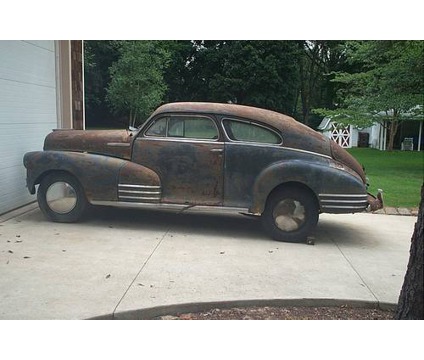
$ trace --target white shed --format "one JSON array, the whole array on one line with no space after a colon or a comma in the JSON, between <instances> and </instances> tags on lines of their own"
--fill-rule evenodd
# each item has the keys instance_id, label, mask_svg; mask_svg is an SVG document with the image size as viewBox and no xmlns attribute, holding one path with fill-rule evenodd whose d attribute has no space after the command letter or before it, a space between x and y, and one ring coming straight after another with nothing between
<instances>
[{"instance_id":1,"label":"white shed","mask_svg":"<svg viewBox=\"0 0 424 360\"><path fill-rule=\"evenodd\" d=\"M333 140L341 146L345 148L357 147L359 146L375 148L382 150L384 150L383 144L385 144L387 135L387 131L384 127L377 123L370 127L359 129L352 125L340 125L333 121L329 117L325 117L320 124L317 129L324 133L323 134Z\"/></svg>"}]
</instances>

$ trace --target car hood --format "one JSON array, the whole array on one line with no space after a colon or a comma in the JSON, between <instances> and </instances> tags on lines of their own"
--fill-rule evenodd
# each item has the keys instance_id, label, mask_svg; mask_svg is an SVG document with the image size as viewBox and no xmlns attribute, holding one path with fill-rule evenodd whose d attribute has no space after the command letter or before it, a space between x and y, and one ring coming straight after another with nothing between
<instances>
[{"instance_id":1,"label":"car hood","mask_svg":"<svg viewBox=\"0 0 424 360\"><path fill-rule=\"evenodd\" d=\"M44 150L67 151L84 152L100 154L117 157L125 159L130 159L131 155L131 141L134 135L131 131L125 130L74 130L62 129L60 130L55 130L46 136L44 144Z\"/></svg>"}]
</instances>

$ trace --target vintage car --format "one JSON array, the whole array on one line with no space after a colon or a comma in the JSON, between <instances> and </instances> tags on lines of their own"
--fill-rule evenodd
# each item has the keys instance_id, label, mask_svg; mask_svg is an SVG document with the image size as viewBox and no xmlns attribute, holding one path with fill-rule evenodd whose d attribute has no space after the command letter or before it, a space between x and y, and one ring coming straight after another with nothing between
<instances>
[{"instance_id":1,"label":"vintage car","mask_svg":"<svg viewBox=\"0 0 424 360\"><path fill-rule=\"evenodd\" d=\"M383 206L381 196L374 197L367 193L367 185L363 168L351 155L334 142L288 116L268 110L232 104L204 103L171 103L159 107L138 129L120 130L55 130L46 136L43 151L30 152L24 155L24 164L27 170L27 186L31 195L36 192L35 186L39 184L37 195L40 208L49 220L60 222L74 222L80 219L89 205L100 205L147 208L214 209L260 216L265 229L272 238L280 241L303 242L317 224L319 213L350 213L361 212L368 208L377 209Z\"/></svg>"}]
</instances>

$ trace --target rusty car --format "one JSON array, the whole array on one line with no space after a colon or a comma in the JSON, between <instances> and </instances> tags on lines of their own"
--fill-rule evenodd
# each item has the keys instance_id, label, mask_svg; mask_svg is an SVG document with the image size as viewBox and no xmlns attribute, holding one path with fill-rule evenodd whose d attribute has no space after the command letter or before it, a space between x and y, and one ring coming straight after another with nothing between
<instances>
[{"instance_id":1,"label":"rusty car","mask_svg":"<svg viewBox=\"0 0 424 360\"><path fill-rule=\"evenodd\" d=\"M46 136L43 151L26 152L23 163L27 170L27 188L34 195L38 184L37 197L40 208L48 219L58 222L75 222L80 220L87 208L92 205L145 208L217 210L224 212L235 212L260 217L264 228L271 238L279 241L296 242L304 241L312 232L317 224L320 213L352 213L380 209L383 205L381 195L373 196L367 192L367 182L363 168L347 151L328 138L288 116L273 111L247 106L232 104L188 102L161 105L139 128L116 130L54 130Z\"/></svg>"}]
</instances>

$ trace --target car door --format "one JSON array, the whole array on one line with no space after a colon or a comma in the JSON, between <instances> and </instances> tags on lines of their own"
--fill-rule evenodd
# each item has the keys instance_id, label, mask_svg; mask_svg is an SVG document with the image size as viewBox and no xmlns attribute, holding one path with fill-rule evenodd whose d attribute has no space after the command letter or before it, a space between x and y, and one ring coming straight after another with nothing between
<instances>
[{"instance_id":1,"label":"car door","mask_svg":"<svg viewBox=\"0 0 424 360\"><path fill-rule=\"evenodd\" d=\"M170 203L194 205L223 205L223 171L224 145L215 120L209 116L187 115L167 115L159 116L151 121L135 140L133 150L132 161L152 169L159 175L161 182L161 203Z\"/></svg>"}]
</instances>

